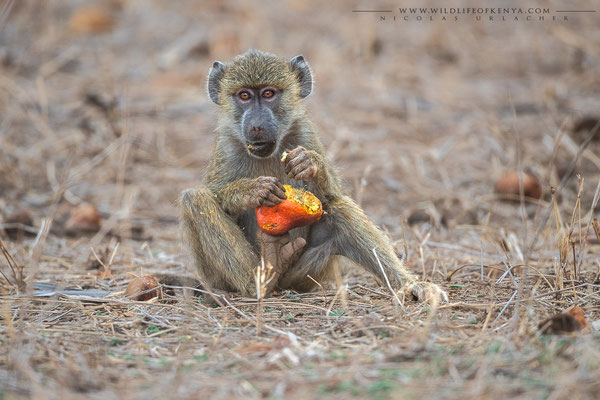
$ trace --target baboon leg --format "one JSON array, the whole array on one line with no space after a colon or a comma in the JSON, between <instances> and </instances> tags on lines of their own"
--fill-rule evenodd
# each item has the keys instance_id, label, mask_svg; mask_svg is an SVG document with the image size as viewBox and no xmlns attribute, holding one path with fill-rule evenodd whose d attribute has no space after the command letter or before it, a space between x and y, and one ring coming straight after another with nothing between
<instances>
[{"instance_id":1,"label":"baboon leg","mask_svg":"<svg viewBox=\"0 0 600 400\"><path fill-rule=\"evenodd\" d=\"M238 291L246 295L253 295L255 291L254 286L253 270L259 265L259 258L252 246L247 240L242 230L230 216L226 214L217 202L214 193L205 187L185 190L180 197L182 232L200 274L207 284L214 288L230 291Z\"/></svg>"},{"instance_id":2,"label":"baboon leg","mask_svg":"<svg viewBox=\"0 0 600 400\"><path fill-rule=\"evenodd\" d=\"M312 226L304 252L297 262L291 267L280 281L280 286L292 288L305 291L314 288L314 284L306 275L310 275L315 279L327 279L331 273L328 269L330 257L336 255L344 256L363 267L374 275L381 283L385 283L384 272L393 287L397 289L402 286L416 282L416 277L406 270L402 262L395 253L390 240L366 217L361 209L346 195L329 202L327 210L327 215ZM374 248L381 263L381 268L373 252Z\"/></svg>"}]
</instances>

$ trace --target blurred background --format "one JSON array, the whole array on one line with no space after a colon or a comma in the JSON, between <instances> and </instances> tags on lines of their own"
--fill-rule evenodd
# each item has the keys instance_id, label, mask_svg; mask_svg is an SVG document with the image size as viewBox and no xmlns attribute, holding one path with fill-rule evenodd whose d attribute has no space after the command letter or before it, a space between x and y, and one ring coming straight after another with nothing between
<instances>
[{"instance_id":1,"label":"blurred background","mask_svg":"<svg viewBox=\"0 0 600 400\"><path fill-rule=\"evenodd\" d=\"M554 13L563 6L558 0L512 6L549 8L557 21L546 15L545 20L513 21L514 14L507 15L507 21L476 21L473 15L459 15L459 20L410 16L406 22L398 9L411 4L385 4L393 13L359 13L351 11L378 9L372 2L246 1L152 1L128 0L68 1L3 1L0 62L0 140L0 210L5 217L20 208L30 208L35 220L45 215L60 184L68 182L67 202L93 202L105 217L119 211L129 195L129 215L176 217L173 203L181 189L199 184L212 148L217 109L205 95L205 78L213 60L226 61L252 47L290 58L302 52L314 71L315 91L305 101L332 158L338 164L348 188L378 223L384 222L393 233L399 230L401 218L408 218L416 208L434 210L451 221L468 212L469 217L461 223L474 223L487 212L504 214L486 200L498 178L507 170L528 169L542 181L556 186L586 132L572 130L585 117L598 117L600 102L599 54L600 32L597 13ZM592 198L599 164L597 153L584 157L587 200ZM569 9L590 9L590 1L569 2ZM560 150L556 169L548 168L555 147ZM444 4L426 1L418 6L438 7ZM561 200L574 201L573 195L566 192ZM464 1L461 7L477 6L476 2ZM561 126L566 132L556 146Z\"/></svg>"},{"instance_id":2,"label":"blurred background","mask_svg":"<svg viewBox=\"0 0 600 400\"><path fill-rule=\"evenodd\" d=\"M513 6L549 8L557 19L513 21L510 13L505 21L476 21L474 16L460 15L459 20L410 16L407 22L397 9L411 4L385 4L393 13L357 13L352 10L373 10L372 2L246 1L138 1L134 0L74 1L2 1L0 109L2 114L0 160L1 211L5 214L26 206L41 217L59 185L70 179L67 200L92 202L107 216L123 205L125 192L132 196L130 213L175 216L173 204L180 189L199 184L212 147L217 109L205 95L205 78L213 60L226 61L252 47L288 57L303 53L314 71L315 92L305 101L332 158L340 168L350 190L377 222L385 222L393 232L421 201L432 201L435 209L452 207L448 219L454 219L461 211L478 210L481 196L492 193L494 182L506 171L525 167L556 186L564 165L550 172L549 163L562 125L566 132L559 147L569 163L580 140L572 129L583 117L597 117L600 109L598 13L556 14L563 2L541 1ZM585 173L586 191L593 195L594 175L598 173L598 158L593 154L591 169ZM590 9L590 1L569 2L569 9ZM432 1L419 6L443 6ZM461 7L478 6L467 0ZM115 190L121 182L126 190Z\"/></svg>"}]
</instances>

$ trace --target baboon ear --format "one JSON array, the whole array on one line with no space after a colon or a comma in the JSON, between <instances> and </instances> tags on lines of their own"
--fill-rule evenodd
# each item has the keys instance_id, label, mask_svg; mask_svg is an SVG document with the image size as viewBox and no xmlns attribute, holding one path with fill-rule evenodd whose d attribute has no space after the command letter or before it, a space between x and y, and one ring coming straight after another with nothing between
<instances>
[{"instance_id":1,"label":"baboon ear","mask_svg":"<svg viewBox=\"0 0 600 400\"><path fill-rule=\"evenodd\" d=\"M215 61L209 73L207 85L207 90L210 98L214 103L219 104L219 100L220 82L224 74L226 68L224 64L219 61Z\"/></svg>"},{"instance_id":2,"label":"baboon ear","mask_svg":"<svg viewBox=\"0 0 600 400\"><path fill-rule=\"evenodd\" d=\"M312 89L312 76L310 68L308 64L304 59L302 55L298 55L292 59L290 63L292 71L296 73L299 81L301 90L300 95L303 98L307 96L311 93Z\"/></svg>"}]
</instances>

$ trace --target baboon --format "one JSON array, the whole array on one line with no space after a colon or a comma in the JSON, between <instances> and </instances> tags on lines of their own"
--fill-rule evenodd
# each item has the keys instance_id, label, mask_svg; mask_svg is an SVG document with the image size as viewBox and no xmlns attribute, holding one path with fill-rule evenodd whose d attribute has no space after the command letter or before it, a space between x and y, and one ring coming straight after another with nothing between
<instances>
[{"instance_id":1,"label":"baboon","mask_svg":"<svg viewBox=\"0 0 600 400\"><path fill-rule=\"evenodd\" d=\"M215 61L208 76L207 87L209 98L220 107L215 148L202 186L184 191L180 197L182 232L201 276L210 287L255 296L254 271L262 258L272 264L275 275L270 287L308 291L315 287L315 283L308 275L320 282L331 276L333 256L343 256L364 267L382 283L387 278L394 289L402 288L422 300L434 295L438 300L447 301L447 295L434 284L419 281L407 270L395 253L390 241L365 215L359 206L344 193L338 175L324 155L324 150L315 128L308 118L302 100L311 93L313 82L310 67L301 55L288 60L262 51L250 50L227 64ZM273 206L286 198L283 184L312 191L320 200L326 213L319 221L308 227L292 229L289 233L277 236L268 235L259 230L254 209L260 205ZM287 151L285 162L281 161L283 151ZM374 248L380 261L373 255Z\"/></svg>"}]
</instances>

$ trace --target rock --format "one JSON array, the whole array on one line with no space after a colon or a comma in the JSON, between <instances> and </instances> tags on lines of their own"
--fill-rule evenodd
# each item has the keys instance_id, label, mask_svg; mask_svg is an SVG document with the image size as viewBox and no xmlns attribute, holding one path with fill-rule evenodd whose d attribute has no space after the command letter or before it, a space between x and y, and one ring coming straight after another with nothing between
<instances>
[{"instance_id":1,"label":"rock","mask_svg":"<svg viewBox=\"0 0 600 400\"><path fill-rule=\"evenodd\" d=\"M100 230L102 218L99 212L95 206L88 203L83 203L72 209L69 214L64 226L65 232L70 235L75 235L85 233L94 233Z\"/></svg>"},{"instance_id":2,"label":"rock","mask_svg":"<svg viewBox=\"0 0 600 400\"><path fill-rule=\"evenodd\" d=\"M506 174L496 182L495 187L496 193L506 196L506 199L513 200L519 200L520 192L520 181L519 172L513 171ZM523 193L525 197L536 199L540 199L542 195L542 186L538 179L534 176L523 171Z\"/></svg>"},{"instance_id":3,"label":"rock","mask_svg":"<svg viewBox=\"0 0 600 400\"><path fill-rule=\"evenodd\" d=\"M420 209L415 209L415 210L411 212L407 219L407 223L411 226L416 224L425 223L433 224L434 220L434 218L424 210Z\"/></svg>"},{"instance_id":4,"label":"rock","mask_svg":"<svg viewBox=\"0 0 600 400\"><path fill-rule=\"evenodd\" d=\"M561 334L579 331L588 328L589 324L585 318L582 308L575 306L565 311L554 315L543 321L538 325L538 329L544 334Z\"/></svg>"},{"instance_id":5,"label":"rock","mask_svg":"<svg viewBox=\"0 0 600 400\"><path fill-rule=\"evenodd\" d=\"M112 29L115 23L115 19L113 14L108 8L97 5L87 5L76 10L71 16L69 22L69 28L74 34L81 35L88 35L104 33Z\"/></svg>"}]
</instances>

